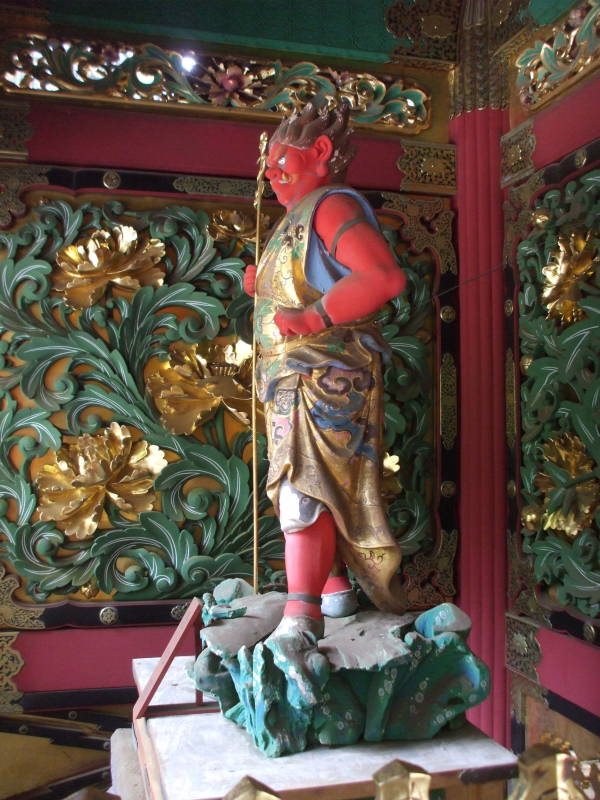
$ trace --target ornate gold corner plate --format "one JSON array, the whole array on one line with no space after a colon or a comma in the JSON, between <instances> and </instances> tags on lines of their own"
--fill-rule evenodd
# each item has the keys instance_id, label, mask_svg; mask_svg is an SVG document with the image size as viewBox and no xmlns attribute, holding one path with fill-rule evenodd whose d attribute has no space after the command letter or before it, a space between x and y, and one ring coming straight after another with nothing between
<instances>
[{"instance_id":1,"label":"ornate gold corner plate","mask_svg":"<svg viewBox=\"0 0 600 800\"><path fill-rule=\"evenodd\" d=\"M212 57L199 50L178 52L154 44L139 44L105 41L89 41L23 33L3 40L2 47L5 67L0 76L0 84L6 92L24 95L54 97L97 104L104 102L154 108L171 108L216 116L235 116L269 121L276 114L301 108L316 94L324 95L331 102L344 97L350 104L352 122L378 132L401 132L412 135L429 128L431 123L431 96L413 80L382 74L342 71L308 62L283 65L280 61L261 61L239 57Z\"/></svg>"},{"instance_id":2,"label":"ornate gold corner plate","mask_svg":"<svg viewBox=\"0 0 600 800\"><path fill-rule=\"evenodd\" d=\"M449 353L443 353L440 368L440 429L442 445L447 450L451 450L455 445L458 432L457 393L457 374L456 365L453 356Z\"/></svg>"},{"instance_id":3,"label":"ornate gold corner plate","mask_svg":"<svg viewBox=\"0 0 600 800\"><path fill-rule=\"evenodd\" d=\"M536 667L541 662L541 648L536 638L536 634L539 627L536 623L523 617L519 617L509 612L506 616L506 664L508 669L534 682L539 683L539 678Z\"/></svg>"},{"instance_id":4,"label":"ornate gold corner plate","mask_svg":"<svg viewBox=\"0 0 600 800\"><path fill-rule=\"evenodd\" d=\"M40 618L43 613L43 608L18 605L13 598L13 594L20 584L19 579L13 575L7 575L3 564L0 562L0 628L28 630L45 628L45 624Z\"/></svg>"},{"instance_id":5,"label":"ornate gold corner plate","mask_svg":"<svg viewBox=\"0 0 600 800\"><path fill-rule=\"evenodd\" d=\"M0 159L7 160L26 160L28 155L26 143L32 134L32 128L27 118L29 110L28 103L12 103L0 102Z\"/></svg>"},{"instance_id":6,"label":"ornate gold corner plate","mask_svg":"<svg viewBox=\"0 0 600 800\"><path fill-rule=\"evenodd\" d=\"M440 274L450 272L457 275L457 259L452 240L452 221L455 213L448 207L448 201L441 198L423 198L407 197L393 192L383 192L384 208L400 212L406 221L402 233L406 241L410 241L412 252L423 252L426 248L434 252L440 260Z\"/></svg>"},{"instance_id":7,"label":"ornate gold corner plate","mask_svg":"<svg viewBox=\"0 0 600 800\"><path fill-rule=\"evenodd\" d=\"M405 140L402 142L403 154L395 163L402 175L400 187L403 191L412 191L429 194L442 195L452 195L456 193L456 146L449 144L425 143Z\"/></svg>"},{"instance_id":8,"label":"ornate gold corner plate","mask_svg":"<svg viewBox=\"0 0 600 800\"><path fill-rule=\"evenodd\" d=\"M502 175L501 184L503 188L521 181L534 171L533 154L535 150L536 143L532 121L527 121L501 137L501 169Z\"/></svg>"},{"instance_id":9,"label":"ornate gold corner plate","mask_svg":"<svg viewBox=\"0 0 600 800\"><path fill-rule=\"evenodd\" d=\"M20 194L24 188L34 185L48 184L47 172L49 168L46 167L19 165L6 165L0 166L0 227L6 227L11 224L13 218L25 214L27 208L20 198Z\"/></svg>"},{"instance_id":10,"label":"ornate gold corner plate","mask_svg":"<svg viewBox=\"0 0 600 800\"><path fill-rule=\"evenodd\" d=\"M511 715L512 715L516 722L522 725L526 725L527 718L526 709L526 699L529 697L545 706L548 705L546 690L538 683L527 679L520 675L513 673L509 673Z\"/></svg>"},{"instance_id":11,"label":"ornate gold corner plate","mask_svg":"<svg viewBox=\"0 0 600 800\"><path fill-rule=\"evenodd\" d=\"M12 646L18 637L18 633L8 632L0 632L0 713L21 713L23 709L19 702L23 695L18 691L12 679L18 674L24 665L22 657Z\"/></svg>"}]
</instances>

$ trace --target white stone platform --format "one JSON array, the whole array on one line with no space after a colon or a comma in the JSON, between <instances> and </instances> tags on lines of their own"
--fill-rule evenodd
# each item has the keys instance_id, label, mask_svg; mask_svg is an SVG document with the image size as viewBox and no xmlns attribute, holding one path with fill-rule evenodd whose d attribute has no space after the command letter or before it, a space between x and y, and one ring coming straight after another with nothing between
<instances>
[{"instance_id":1,"label":"white stone platform","mask_svg":"<svg viewBox=\"0 0 600 800\"><path fill-rule=\"evenodd\" d=\"M246 732L216 713L149 718L146 724L155 755L164 800L215 800L222 797L247 774L267 785L277 794L288 800L346 800L374 795L373 773L394 759L410 762L433 775L432 788L460 784L459 776L467 771L479 783L499 780L509 776L516 763L515 755L470 725L427 741L367 743L338 748L319 747L306 752L274 759L263 756ZM175 659L154 699L156 704L193 702L194 688L185 671L192 658L181 657ZM146 683L158 659L141 659L134 662L134 672L139 689ZM135 800L125 796L121 800Z\"/></svg>"}]
</instances>

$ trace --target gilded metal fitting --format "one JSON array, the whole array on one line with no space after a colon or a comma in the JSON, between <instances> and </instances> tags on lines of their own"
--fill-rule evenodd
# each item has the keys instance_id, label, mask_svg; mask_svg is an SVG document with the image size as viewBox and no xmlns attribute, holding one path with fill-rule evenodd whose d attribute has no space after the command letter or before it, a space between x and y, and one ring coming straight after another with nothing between
<instances>
[{"instance_id":1,"label":"gilded metal fitting","mask_svg":"<svg viewBox=\"0 0 600 800\"><path fill-rule=\"evenodd\" d=\"M440 491L442 496L446 498L452 498L456 493L456 483L452 481L443 481L440 486Z\"/></svg>"},{"instance_id":2,"label":"gilded metal fitting","mask_svg":"<svg viewBox=\"0 0 600 800\"><path fill-rule=\"evenodd\" d=\"M104 625L112 625L117 623L119 618L118 612L116 608L112 607L105 607L100 610L99 614L99 618L100 622Z\"/></svg>"},{"instance_id":3,"label":"gilded metal fitting","mask_svg":"<svg viewBox=\"0 0 600 800\"><path fill-rule=\"evenodd\" d=\"M455 308L449 305L444 305L440 310L440 317L443 322L450 323L455 321L456 317L456 312Z\"/></svg>"},{"instance_id":4,"label":"gilded metal fitting","mask_svg":"<svg viewBox=\"0 0 600 800\"><path fill-rule=\"evenodd\" d=\"M103 175L102 181L105 188L110 189L117 189L121 184L121 177L117 171L113 170L107 170Z\"/></svg>"}]
</instances>

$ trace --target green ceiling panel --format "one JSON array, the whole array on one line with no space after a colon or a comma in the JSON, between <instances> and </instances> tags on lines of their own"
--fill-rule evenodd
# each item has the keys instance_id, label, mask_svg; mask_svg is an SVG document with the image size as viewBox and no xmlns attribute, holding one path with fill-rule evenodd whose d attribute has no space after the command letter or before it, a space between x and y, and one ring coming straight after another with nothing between
<instances>
[{"instance_id":1,"label":"green ceiling panel","mask_svg":"<svg viewBox=\"0 0 600 800\"><path fill-rule=\"evenodd\" d=\"M220 0L206 1L172 0L168 4L161 0L102 0L47 0L51 21L80 27L112 29L120 32L195 40L221 45L241 46L294 53L322 55L376 62L386 62L397 41L385 28L384 18L385 10L393 0L266 0Z\"/></svg>"}]
</instances>

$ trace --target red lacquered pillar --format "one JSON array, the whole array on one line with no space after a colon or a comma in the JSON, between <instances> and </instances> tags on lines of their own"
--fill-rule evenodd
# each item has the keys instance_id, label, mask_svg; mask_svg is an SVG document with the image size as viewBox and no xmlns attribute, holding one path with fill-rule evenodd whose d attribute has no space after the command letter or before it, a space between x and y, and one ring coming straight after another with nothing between
<instances>
[{"instance_id":1,"label":"red lacquered pillar","mask_svg":"<svg viewBox=\"0 0 600 800\"><path fill-rule=\"evenodd\" d=\"M469 646L488 665L492 674L492 694L486 701L469 713L469 719L486 733L504 744L508 744L508 714L504 649L504 615L506 608L506 508L504 363L502 242L503 236L502 195L500 187L500 143L505 115L504 111L485 109L463 113L451 122L451 135L457 146L457 227L459 260L460 346L460 440L461 450L459 516L460 531L459 568L459 604L474 621Z\"/></svg>"}]
</instances>

